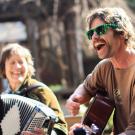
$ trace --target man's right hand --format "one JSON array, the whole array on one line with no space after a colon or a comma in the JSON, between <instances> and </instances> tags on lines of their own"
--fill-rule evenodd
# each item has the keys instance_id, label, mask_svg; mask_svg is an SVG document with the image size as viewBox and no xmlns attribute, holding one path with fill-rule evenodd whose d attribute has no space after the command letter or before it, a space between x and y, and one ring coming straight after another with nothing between
<instances>
[{"instance_id":1,"label":"man's right hand","mask_svg":"<svg viewBox=\"0 0 135 135\"><path fill-rule=\"evenodd\" d=\"M70 113L74 116L78 114L80 109L80 104L81 106L80 102L81 104L83 97L79 95L75 95L73 98L72 96L67 100L66 105L66 107Z\"/></svg>"},{"instance_id":2,"label":"man's right hand","mask_svg":"<svg viewBox=\"0 0 135 135\"><path fill-rule=\"evenodd\" d=\"M66 103L66 107L70 113L74 116L78 114L79 112L80 107L80 103L79 103L75 101L71 99L73 98L69 98Z\"/></svg>"},{"instance_id":3,"label":"man's right hand","mask_svg":"<svg viewBox=\"0 0 135 135\"><path fill-rule=\"evenodd\" d=\"M80 85L79 85L75 91L69 98L66 103L66 107L68 110L73 116L78 114L79 113L80 105L85 103L89 101L91 97L90 96L89 94L85 93L85 90L83 84L82 84Z\"/></svg>"}]
</instances>

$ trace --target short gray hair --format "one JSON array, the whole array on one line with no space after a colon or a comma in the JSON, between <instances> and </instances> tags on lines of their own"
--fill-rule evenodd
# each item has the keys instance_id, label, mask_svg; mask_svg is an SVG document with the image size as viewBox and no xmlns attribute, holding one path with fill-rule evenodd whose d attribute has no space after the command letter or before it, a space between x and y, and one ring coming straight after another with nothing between
<instances>
[{"instance_id":1,"label":"short gray hair","mask_svg":"<svg viewBox=\"0 0 135 135\"><path fill-rule=\"evenodd\" d=\"M8 44L2 48L1 52L0 61L0 69L1 75L5 78L6 78L5 71L5 63L8 58L10 58L10 56L14 54L18 54L25 58L27 62L28 66L28 76L31 77L32 75L36 75L35 74L34 62L32 56L30 52L30 50L23 46L17 43L10 43Z\"/></svg>"}]
</instances>

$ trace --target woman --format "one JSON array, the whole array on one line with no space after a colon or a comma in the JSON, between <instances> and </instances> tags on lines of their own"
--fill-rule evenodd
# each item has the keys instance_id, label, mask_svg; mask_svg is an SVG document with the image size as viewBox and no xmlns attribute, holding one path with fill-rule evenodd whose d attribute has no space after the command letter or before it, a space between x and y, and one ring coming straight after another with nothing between
<instances>
[{"instance_id":1,"label":"woman","mask_svg":"<svg viewBox=\"0 0 135 135\"><path fill-rule=\"evenodd\" d=\"M64 116L57 99L53 92L44 84L32 78L32 75L33 77L35 72L34 65L30 51L26 48L16 43L11 43L13 44L9 44L3 48L2 49L1 53L0 66L1 73L4 78L6 78L9 84L9 87L7 91L6 92L15 94L20 92L21 93L24 89L36 84L37 85L41 85L41 87L36 88L33 90L27 93L26 97L31 98L37 100L45 104L53 110L55 110L54 111L58 117L59 120L58 121L54 126L52 133L54 135L66 135L67 133L67 125L65 121ZM45 133L43 129L35 129L34 133L29 132L25 131L24 130L23 135L45 135Z\"/></svg>"}]
</instances>

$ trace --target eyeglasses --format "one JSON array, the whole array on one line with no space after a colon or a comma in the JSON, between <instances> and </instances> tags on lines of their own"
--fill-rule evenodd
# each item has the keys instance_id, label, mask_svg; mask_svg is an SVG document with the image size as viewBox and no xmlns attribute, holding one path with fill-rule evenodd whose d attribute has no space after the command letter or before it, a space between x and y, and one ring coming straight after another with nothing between
<instances>
[{"instance_id":1,"label":"eyeglasses","mask_svg":"<svg viewBox=\"0 0 135 135\"><path fill-rule=\"evenodd\" d=\"M109 28L115 29L118 28L118 25L113 23L110 24L103 24L99 26L95 27L97 28L91 29L90 30L86 32L86 34L89 40L91 40L94 33L95 31L98 36L105 34Z\"/></svg>"}]
</instances>

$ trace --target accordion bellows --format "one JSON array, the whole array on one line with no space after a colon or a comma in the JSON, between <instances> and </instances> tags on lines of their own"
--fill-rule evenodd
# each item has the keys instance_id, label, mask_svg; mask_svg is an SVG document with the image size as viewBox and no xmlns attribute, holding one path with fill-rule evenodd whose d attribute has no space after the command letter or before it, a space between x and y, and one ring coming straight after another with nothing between
<instances>
[{"instance_id":1,"label":"accordion bellows","mask_svg":"<svg viewBox=\"0 0 135 135\"><path fill-rule=\"evenodd\" d=\"M32 130L36 127L41 128L43 127L46 128L47 135L50 135L54 124L57 120L57 118L53 110L44 104L38 101L32 99L17 95L13 94L2 94L0 99L0 103L1 117L0 115L1 121L0 123L2 135L20 135L22 131L34 131Z\"/></svg>"}]
</instances>

